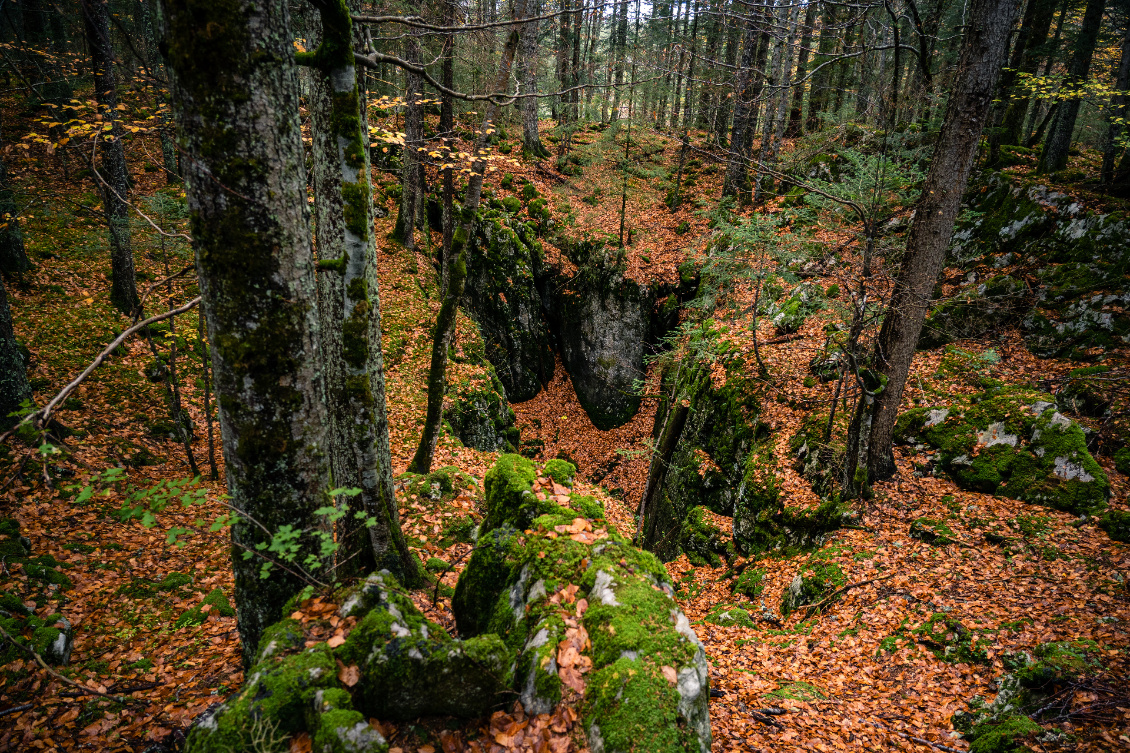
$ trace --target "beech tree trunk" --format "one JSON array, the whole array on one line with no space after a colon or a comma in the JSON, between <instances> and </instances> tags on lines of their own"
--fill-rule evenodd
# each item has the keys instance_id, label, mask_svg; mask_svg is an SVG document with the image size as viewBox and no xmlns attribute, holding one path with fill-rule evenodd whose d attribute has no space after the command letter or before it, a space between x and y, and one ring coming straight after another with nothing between
<instances>
[{"instance_id":1,"label":"beech tree trunk","mask_svg":"<svg viewBox=\"0 0 1130 753\"><path fill-rule=\"evenodd\" d=\"M8 184L6 165L0 159L0 272L5 275L20 274L31 269L32 264L26 253L23 237L18 218L19 209L12 191Z\"/></svg>"},{"instance_id":2,"label":"beech tree trunk","mask_svg":"<svg viewBox=\"0 0 1130 753\"><path fill-rule=\"evenodd\" d=\"M1115 85L1117 93L1112 96L1108 119L1108 130L1105 138L1101 177L1102 183L1109 184L1115 182L1115 163L1119 154L1126 150L1118 143L1125 130L1124 120L1130 108L1130 96L1122 93L1130 89L1130 19L1128 19L1120 47L1120 57Z\"/></svg>"},{"instance_id":3,"label":"beech tree trunk","mask_svg":"<svg viewBox=\"0 0 1130 753\"><path fill-rule=\"evenodd\" d=\"M332 139L330 154L321 154L338 174L338 189L323 201L322 227L333 246L319 244L324 274L341 274L341 309L342 319L322 324L340 329L340 366L325 391L334 428L334 484L362 490L349 504L349 512L337 540L347 573L355 574L374 567L391 571L403 582L413 586L421 582L420 567L401 533L393 482L381 340L379 286L376 271L367 121L353 54L353 28L345 0L313 0L321 13L322 41L316 51L300 56L301 61L316 68L326 80L331 106L327 125ZM360 537L366 528L356 525L358 511L377 521L368 528L368 548Z\"/></svg>"},{"instance_id":4,"label":"beech tree trunk","mask_svg":"<svg viewBox=\"0 0 1130 753\"><path fill-rule=\"evenodd\" d=\"M160 36L172 85L180 145L184 153L189 216L212 357L230 504L273 534L285 525L303 533L319 526L314 510L328 503L331 480L326 410L320 396L320 359L313 255L308 218L303 148L298 118L299 90L288 5L247 0L161 0ZM231 528L237 616L245 664L253 657L263 630L280 618L284 603L305 586L305 580L278 566L260 578L262 560L242 554L270 541L257 524L240 518ZM316 540L305 533L298 538L300 563L309 555L320 558Z\"/></svg>"},{"instance_id":5,"label":"beech tree trunk","mask_svg":"<svg viewBox=\"0 0 1130 753\"><path fill-rule=\"evenodd\" d=\"M844 497L857 496L870 482L893 475L892 435L905 384L931 296L952 235L954 221L976 156L981 134L987 120L996 83L1007 54L1008 37L1017 11L1014 0L975 0L971 5L963 48L946 114L907 242L907 249L874 350L875 376L862 375L863 392L853 422L853 433L859 438L854 447L849 443L843 486Z\"/></svg>"},{"instance_id":6,"label":"beech tree trunk","mask_svg":"<svg viewBox=\"0 0 1130 753\"><path fill-rule=\"evenodd\" d=\"M748 153L746 149L746 130L751 128L750 115L753 106L752 97L752 80L755 75L753 64L755 52L759 40L758 25L748 21L745 29L741 62L734 90L735 106L728 164L722 193L723 197L731 196L744 197L748 190Z\"/></svg>"},{"instance_id":7,"label":"beech tree trunk","mask_svg":"<svg viewBox=\"0 0 1130 753\"><path fill-rule=\"evenodd\" d=\"M806 10L797 61L795 77L798 83L793 91L790 117L786 133L790 137L796 137L802 135L804 131L803 108L805 86L801 83L806 77L812 39L813 29L816 19L817 3L810 2Z\"/></svg>"},{"instance_id":8,"label":"beech tree trunk","mask_svg":"<svg viewBox=\"0 0 1130 753\"><path fill-rule=\"evenodd\" d=\"M1081 96L1062 100L1049 131L1047 141L1036 172L1046 173L1060 170L1067 166L1068 154L1082 100ZM1086 82L1097 43L1107 0L1088 0L1082 23L1073 45L1074 49L1064 84L1066 86L1076 86Z\"/></svg>"},{"instance_id":9,"label":"beech tree trunk","mask_svg":"<svg viewBox=\"0 0 1130 753\"><path fill-rule=\"evenodd\" d=\"M537 81L538 41L539 21L534 20L525 24L521 34L519 74L523 94L536 94L538 90ZM520 100L523 126L523 149L532 158L543 159L551 155L541 141L538 126L539 99L531 96ZM536 1L529 15L536 16L541 12L541 1Z\"/></svg>"},{"instance_id":10,"label":"beech tree trunk","mask_svg":"<svg viewBox=\"0 0 1130 753\"><path fill-rule=\"evenodd\" d=\"M111 303L124 314L131 315L141 306L136 286L129 222L129 176L122 139L122 130L115 116L118 102L110 28L108 0L80 0L87 41L91 56L94 81L94 92L104 118L111 126L95 144L101 160L97 185L102 197L103 211L108 225L111 263Z\"/></svg>"},{"instance_id":11,"label":"beech tree trunk","mask_svg":"<svg viewBox=\"0 0 1130 753\"><path fill-rule=\"evenodd\" d=\"M4 283L0 279L0 427L7 428L16 422L10 414L20 409L22 402L32 400L32 393L26 375L26 364L15 337L10 308Z\"/></svg>"}]
</instances>

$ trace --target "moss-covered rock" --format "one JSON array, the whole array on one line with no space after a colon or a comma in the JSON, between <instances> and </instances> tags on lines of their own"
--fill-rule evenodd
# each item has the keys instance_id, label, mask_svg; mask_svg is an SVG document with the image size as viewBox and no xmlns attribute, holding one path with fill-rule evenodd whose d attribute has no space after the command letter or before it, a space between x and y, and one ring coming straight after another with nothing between
<instances>
[{"instance_id":1,"label":"moss-covered rock","mask_svg":"<svg viewBox=\"0 0 1130 753\"><path fill-rule=\"evenodd\" d=\"M822 497L829 498L838 490L841 479L846 448L842 438L846 435L848 417L845 411L837 411L832 432L828 432L829 413L817 411L807 415L802 421L799 429L790 439L790 449L792 453L794 468L812 485L813 491Z\"/></svg>"},{"instance_id":2,"label":"moss-covered rock","mask_svg":"<svg viewBox=\"0 0 1130 753\"><path fill-rule=\"evenodd\" d=\"M961 339L978 337L1011 321L1023 306L1028 296L1027 286L1021 281L1006 275L997 275L980 284L961 289L957 295L936 305L927 315L918 343L919 348L936 348Z\"/></svg>"},{"instance_id":3,"label":"moss-covered rock","mask_svg":"<svg viewBox=\"0 0 1130 753\"><path fill-rule=\"evenodd\" d=\"M533 228L501 210L486 210L481 212L473 241L469 248L465 307L479 327L486 349L486 356L494 367L510 402L532 399L553 376L554 357L550 347L549 325L542 314L542 303L536 284L542 268L542 250Z\"/></svg>"},{"instance_id":4,"label":"moss-covered rock","mask_svg":"<svg viewBox=\"0 0 1130 753\"><path fill-rule=\"evenodd\" d=\"M797 287L789 297L771 306L768 312L769 317L775 328L778 335L784 335L796 333L810 315L823 308L826 302L824 290L820 286L805 283Z\"/></svg>"},{"instance_id":5,"label":"moss-covered rock","mask_svg":"<svg viewBox=\"0 0 1130 753\"><path fill-rule=\"evenodd\" d=\"M464 446L485 452L493 451L516 452L520 441L520 433L515 425L516 419L515 413L507 401L505 390L491 363L485 361L483 377L475 380L467 380L454 387L449 401L445 403L444 418Z\"/></svg>"},{"instance_id":6,"label":"moss-covered rock","mask_svg":"<svg viewBox=\"0 0 1130 753\"><path fill-rule=\"evenodd\" d=\"M765 571L760 568L747 567L736 580L733 587L733 593L745 596L748 598L753 599L759 598L764 590L764 585Z\"/></svg>"},{"instance_id":7,"label":"moss-covered rock","mask_svg":"<svg viewBox=\"0 0 1130 753\"><path fill-rule=\"evenodd\" d=\"M1130 446L1125 446L1116 451L1113 457L1116 470L1123 475L1130 476Z\"/></svg>"},{"instance_id":8,"label":"moss-covered rock","mask_svg":"<svg viewBox=\"0 0 1130 753\"><path fill-rule=\"evenodd\" d=\"M561 459L552 459L545 463L544 470L544 475L557 483L567 487L572 487L577 470L575 465L568 461Z\"/></svg>"},{"instance_id":9,"label":"moss-covered rock","mask_svg":"<svg viewBox=\"0 0 1130 753\"><path fill-rule=\"evenodd\" d=\"M966 209L957 222L950 251L951 263L972 269L1013 267L1014 275L1036 280L1032 291L1033 305L1019 323L1029 350L1042 357L1059 356L1089 358L1096 349L1124 345L1130 337L1130 276L1130 222L1125 213L1099 214L1087 209L1088 203L1050 189L1044 184L1019 182L1001 173L984 172L966 196Z\"/></svg>"},{"instance_id":10,"label":"moss-covered rock","mask_svg":"<svg viewBox=\"0 0 1130 753\"><path fill-rule=\"evenodd\" d=\"M781 613L783 617L803 606L816 604L827 598L846 584L846 579L840 567L834 563L821 559L811 559L802 568L793 579L783 595L781 606Z\"/></svg>"},{"instance_id":11,"label":"moss-covered rock","mask_svg":"<svg viewBox=\"0 0 1130 753\"><path fill-rule=\"evenodd\" d=\"M19 644L34 651L49 664L62 665L69 663L74 638L72 624L62 614L53 614L42 617L36 616L16 597L0 592L0 626ZM28 658L28 654L5 640L0 643L0 665L16 659Z\"/></svg>"},{"instance_id":12,"label":"moss-covered rock","mask_svg":"<svg viewBox=\"0 0 1130 753\"><path fill-rule=\"evenodd\" d=\"M1020 388L997 388L973 396L965 401L946 406L916 408L900 415L894 433L898 440L934 450L934 467L947 474L962 488L1003 495L1076 513L1093 511L1105 505L1110 487L1106 475L1087 450L1085 437L1080 427L1055 409L1054 398L1044 393Z\"/></svg>"},{"instance_id":13,"label":"moss-covered rock","mask_svg":"<svg viewBox=\"0 0 1130 753\"><path fill-rule=\"evenodd\" d=\"M1109 510L1100 517L1097 522L1098 526L1108 534L1112 539L1126 543L1130 543L1130 512L1119 510Z\"/></svg>"},{"instance_id":14,"label":"moss-covered rock","mask_svg":"<svg viewBox=\"0 0 1130 753\"><path fill-rule=\"evenodd\" d=\"M487 476L488 516L484 523L479 546L461 576L453 608L462 635L495 634L518 653L515 686L528 713L550 711L565 693L564 673L580 666L585 687L581 721L593 750L710 750L706 662L702 646L677 604L665 569L654 556L632 546L601 519L585 519L574 506L585 498L573 494L568 503L540 503L555 508L536 517L523 529L515 529L512 521L524 521L535 508L531 491L537 472L529 460L505 455ZM573 662L558 648L571 640L582 643L580 628L591 642L587 657Z\"/></svg>"},{"instance_id":15,"label":"moss-covered rock","mask_svg":"<svg viewBox=\"0 0 1130 753\"><path fill-rule=\"evenodd\" d=\"M1021 743L1024 738L1042 732L1042 728L1030 717L1043 710L1048 700L1077 680L1101 668L1097 657L1099 645L1087 640L1044 643L1039 645L1031 653L1007 654L1004 663L1014 670L1000 678L997 694L991 703L976 696L969 701L969 711L959 711L953 715L952 725L971 743L970 750L982 753L1006 753L1022 750Z\"/></svg>"},{"instance_id":16,"label":"moss-covered rock","mask_svg":"<svg viewBox=\"0 0 1130 753\"><path fill-rule=\"evenodd\" d=\"M706 507L696 506L690 510L684 520L681 541L681 547L691 563L696 566L702 567L706 566L717 567L722 564L721 556L729 559L734 556L734 547L731 537L723 534L721 530L708 519Z\"/></svg>"},{"instance_id":17,"label":"moss-covered rock","mask_svg":"<svg viewBox=\"0 0 1130 753\"><path fill-rule=\"evenodd\" d=\"M496 635L489 634L458 641L450 637L442 627L425 619L390 576L376 573L367 579L355 598L342 605L341 614L364 613L344 643L334 651L334 656L346 665L360 667L360 680L354 689L355 703L367 713L381 718L408 719L423 715L449 715L471 717L484 713L501 699L513 676L513 654Z\"/></svg>"},{"instance_id":18,"label":"moss-covered rock","mask_svg":"<svg viewBox=\"0 0 1130 753\"><path fill-rule=\"evenodd\" d=\"M1064 384L1056 394L1057 403L1062 409L1079 415L1091 417L1102 417L1108 414L1112 403L1112 393L1119 380L1110 373L1112 367L1101 365L1071 370Z\"/></svg>"}]
</instances>

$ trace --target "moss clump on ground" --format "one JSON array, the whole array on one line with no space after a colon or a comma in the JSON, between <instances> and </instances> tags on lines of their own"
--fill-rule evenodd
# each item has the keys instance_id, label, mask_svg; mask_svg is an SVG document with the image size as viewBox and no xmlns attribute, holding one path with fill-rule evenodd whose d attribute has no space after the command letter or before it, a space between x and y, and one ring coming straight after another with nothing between
<instances>
[{"instance_id":1,"label":"moss clump on ground","mask_svg":"<svg viewBox=\"0 0 1130 753\"><path fill-rule=\"evenodd\" d=\"M745 596L751 599L756 599L761 595L764 589L764 584L765 570L760 568L747 567L738 578L735 583L733 589L733 593Z\"/></svg>"},{"instance_id":2,"label":"moss clump on ground","mask_svg":"<svg viewBox=\"0 0 1130 753\"><path fill-rule=\"evenodd\" d=\"M732 627L755 628L755 623L747 611L739 607L723 605L716 605L704 619L706 623L726 627Z\"/></svg>"},{"instance_id":3,"label":"moss clump on ground","mask_svg":"<svg viewBox=\"0 0 1130 753\"><path fill-rule=\"evenodd\" d=\"M73 645L73 631L70 622L60 614L53 614L42 618L35 615L16 597L0 592L0 625L19 645L35 651L49 664L65 666L69 661ZM0 644L0 665L19 659L29 659L29 654L4 639Z\"/></svg>"},{"instance_id":4,"label":"moss clump on ground","mask_svg":"<svg viewBox=\"0 0 1130 753\"><path fill-rule=\"evenodd\" d=\"M935 451L934 462L937 469L946 473L962 488L1003 495L1075 513L1091 512L1105 506L1110 487L1106 474L1087 450L1082 428L1055 410L1054 398L1044 393L1018 388L996 388L973 396L965 401L946 407L923 407L908 411L899 417L894 435L901 441L921 445Z\"/></svg>"},{"instance_id":5,"label":"moss clump on ground","mask_svg":"<svg viewBox=\"0 0 1130 753\"><path fill-rule=\"evenodd\" d=\"M773 305L768 313L778 335L785 335L797 332L809 316L824 307L826 301L824 291L817 285L802 284L794 291L790 297L779 303Z\"/></svg>"},{"instance_id":6,"label":"moss clump on ground","mask_svg":"<svg viewBox=\"0 0 1130 753\"><path fill-rule=\"evenodd\" d=\"M828 597L846 584L846 578L840 567L834 563L814 558L809 561L794 578L782 599L781 610L782 616L786 616L802 606L817 604Z\"/></svg>"},{"instance_id":7,"label":"moss clump on ground","mask_svg":"<svg viewBox=\"0 0 1130 753\"><path fill-rule=\"evenodd\" d=\"M210 614L226 617L235 617L235 612L227 598L220 588L216 588L207 595L198 606L192 608L183 613L174 623L175 628L202 624Z\"/></svg>"},{"instance_id":8,"label":"moss clump on ground","mask_svg":"<svg viewBox=\"0 0 1130 753\"><path fill-rule=\"evenodd\" d=\"M1126 543L1130 543L1130 513L1120 510L1109 510L1100 517L1097 522L1098 526L1108 534L1112 539Z\"/></svg>"},{"instance_id":9,"label":"moss clump on ground","mask_svg":"<svg viewBox=\"0 0 1130 753\"><path fill-rule=\"evenodd\" d=\"M816 686L804 681L788 683L765 695L765 698L785 700L816 701L827 698L827 694Z\"/></svg>"},{"instance_id":10,"label":"moss clump on ground","mask_svg":"<svg viewBox=\"0 0 1130 753\"><path fill-rule=\"evenodd\" d=\"M987 642L975 636L973 632L958 620L943 613L934 613L929 619L913 632L919 642L928 647L937 658L952 663L972 663L989 664L986 648Z\"/></svg>"},{"instance_id":11,"label":"moss clump on ground","mask_svg":"<svg viewBox=\"0 0 1130 753\"><path fill-rule=\"evenodd\" d=\"M1124 475L1130 476L1130 446L1123 447L1116 451L1113 457L1116 470L1120 473Z\"/></svg>"},{"instance_id":12,"label":"moss clump on ground","mask_svg":"<svg viewBox=\"0 0 1130 753\"><path fill-rule=\"evenodd\" d=\"M953 531L946 522L924 517L911 521L909 535L926 543L941 546L953 543L956 539Z\"/></svg>"}]
</instances>

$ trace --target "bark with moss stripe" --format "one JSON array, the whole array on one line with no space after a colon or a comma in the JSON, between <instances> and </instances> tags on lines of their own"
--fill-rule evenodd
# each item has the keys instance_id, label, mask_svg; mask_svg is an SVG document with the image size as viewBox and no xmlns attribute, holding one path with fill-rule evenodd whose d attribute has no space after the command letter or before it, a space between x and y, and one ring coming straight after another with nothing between
<instances>
[{"instance_id":1,"label":"bark with moss stripe","mask_svg":"<svg viewBox=\"0 0 1130 753\"><path fill-rule=\"evenodd\" d=\"M299 54L299 62L314 67L324 79L323 105L328 99L329 111L318 118L318 125L329 134L320 138L319 158L330 161L331 168L320 167L319 247L324 275L342 275L341 284L325 285L327 296L341 294L341 304L324 300L327 313L341 316L321 324L336 331L326 342L336 347L325 355L332 363L325 389L333 428L332 465L335 485L362 489L351 505L351 513L360 512L379 521L368 529L368 547L362 538L364 529L354 525L342 532L343 551L339 559L351 573L373 566L389 569L410 586L423 580L419 564L408 548L400 529L393 484L380 329L380 300L376 271L371 182L367 145L368 130L354 62L350 9L344 0L316 0L321 17L321 41L315 52ZM342 521L356 522L351 514Z\"/></svg>"},{"instance_id":2,"label":"bark with moss stripe","mask_svg":"<svg viewBox=\"0 0 1130 753\"><path fill-rule=\"evenodd\" d=\"M286 5L253 3L248 0L166 0L161 4L160 35L173 85L175 111L185 163L189 212L204 310L208 325L231 505L275 533L284 525L300 531L317 526L314 510L326 503L330 483L325 408L319 397L319 350L313 257L305 195L303 151L298 119L299 95L289 14ZM240 521L232 526L235 597L244 661L251 661L263 630L279 618L283 604L306 583L281 567L260 578L261 561L240 556L245 549L269 542L258 526ZM301 535L299 561L318 552L315 540Z\"/></svg>"}]
</instances>

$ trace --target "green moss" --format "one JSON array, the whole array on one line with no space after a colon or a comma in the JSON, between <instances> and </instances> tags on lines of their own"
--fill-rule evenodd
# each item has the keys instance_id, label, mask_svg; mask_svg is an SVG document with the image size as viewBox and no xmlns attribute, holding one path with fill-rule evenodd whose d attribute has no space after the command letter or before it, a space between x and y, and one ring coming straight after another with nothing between
<instances>
[{"instance_id":1,"label":"green moss","mask_svg":"<svg viewBox=\"0 0 1130 753\"><path fill-rule=\"evenodd\" d=\"M766 694L765 698L788 700L813 701L827 698L826 693L816 686L804 681L798 681L782 685L776 690Z\"/></svg>"},{"instance_id":2,"label":"green moss","mask_svg":"<svg viewBox=\"0 0 1130 753\"><path fill-rule=\"evenodd\" d=\"M482 634L488 627L497 601L510 579L512 569L521 552L519 537L512 528L499 528L481 533L475 550L457 584L452 606L460 634L467 636Z\"/></svg>"},{"instance_id":3,"label":"green moss","mask_svg":"<svg viewBox=\"0 0 1130 753\"><path fill-rule=\"evenodd\" d=\"M927 543L942 546L951 543L956 539L953 531L945 522L929 518L919 518L911 522L910 529L910 535Z\"/></svg>"},{"instance_id":4,"label":"green moss","mask_svg":"<svg viewBox=\"0 0 1130 753\"><path fill-rule=\"evenodd\" d=\"M727 627L753 628L757 626L746 610L738 607L723 605L716 605L704 619L706 623Z\"/></svg>"},{"instance_id":5,"label":"green moss","mask_svg":"<svg viewBox=\"0 0 1130 753\"><path fill-rule=\"evenodd\" d=\"M1015 674L1021 686L1030 690L1041 690L1046 693L1103 667L1096 657L1099 647L1093 640L1080 640L1078 641L1060 641L1041 644L1034 649L1034 661L1021 668Z\"/></svg>"},{"instance_id":6,"label":"green moss","mask_svg":"<svg viewBox=\"0 0 1130 753\"><path fill-rule=\"evenodd\" d=\"M765 570L760 568L747 567L738 578L733 587L733 593L742 595L752 599L758 598L762 593L764 589L764 584Z\"/></svg>"},{"instance_id":7,"label":"green moss","mask_svg":"<svg viewBox=\"0 0 1130 753\"><path fill-rule=\"evenodd\" d=\"M678 704L678 693L657 668L641 660L622 658L589 676L585 698L584 717L600 719L601 723L596 729L590 728L590 735L599 735L605 750L645 753L673 753L699 749L698 743L684 725L679 724L675 711Z\"/></svg>"},{"instance_id":8,"label":"green moss","mask_svg":"<svg viewBox=\"0 0 1130 753\"><path fill-rule=\"evenodd\" d=\"M481 528L481 532L488 532L506 525L521 530L526 529L539 511L539 502L532 492L532 487L537 478L536 466L530 460L514 454L503 454L484 478L486 516Z\"/></svg>"},{"instance_id":9,"label":"green moss","mask_svg":"<svg viewBox=\"0 0 1130 753\"><path fill-rule=\"evenodd\" d=\"M782 616L786 616L800 607L818 603L846 584L846 578L840 567L835 563L812 557L802 568L783 595L781 609Z\"/></svg>"},{"instance_id":10,"label":"green moss","mask_svg":"<svg viewBox=\"0 0 1130 753\"><path fill-rule=\"evenodd\" d=\"M571 487L577 471L576 467L570 462L560 459L554 459L546 462L544 469L545 476L564 486Z\"/></svg>"},{"instance_id":11,"label":"green moss","mask_svg":"<svg viewBox=\"0 0 1130 753\"><path fill-rule=\"evenodd\" d=\"M730 559L735 555L733 542L722 534L721 530L706 518L706 508L697 505L689 511L684 521L681 536L681 547L693 565L701 567L719 567L722 563L720 555Z\"/></svg>"},{"instance_id":12,"label":"green moss","mask_svg":"<svg viewBox=\"0 0 1130 753\"><path fill-rule=\"evenodd\" d=\"M1109 535L1112 539L1126 543L1130 543L1130 512L1119 510L1110 510L1103 514L1097 521L1097 525Z\"/></svg>"},{"instance_id":13,"label":"green moss","mask_svg":"<svg viewBox=\"0 0 1130 753\"><path fill-rule=\"evenodd\" d=\"M998 388L972 396L969 400L945 408L925 407L910 410L901 415L896 423L895 436L905 442L920 442L936 449L935 463L961 487L988 493L995 493L1076 513L1092 511L1105 506L1110 487L1106 474L1089 453L1082 430L1055 410L1054 398L1043 393L1019 388Z\"/></svg>"},{"instance_id":14,"label":"green moss","mask_svg":"<svg viewBox=\"0 0 1130 753\"><path fill-rule=\"evenodd\" d=\"M179 628L202 624L210 613L225 617L235 617L235 611L221 589L217 588L212 591L202 600L201 604L186 611L174 622L174 627ZM206 605L211 607L206 611L202 608Z\"/></svg>"},{"instance_id":15,"label":"green moss","mask_svg":"<svg viewBox=\"0 0 1130 753\"><path fill-rule=\"evenodd\" d=\"M937 658L952 663L973 663L988 664L989 660L986 648L987 642L974 636L973 632L958 620L943 613L934 613L926 622L913 631L921 643L931 650Z\"/></svg>"},{"instance_id":16,"label":"green moss","mask_svg":"<svg viewBox=\"0 0 1130 753\"><path fill-rule=\"evenodd\" d=\"M976 725L968 737L971 741L970 753L1008 753L1025 750L1020 741L1026 737L1043 732L1043 728L1024 715L1014 714L997 721Z\"/></svg>"},{"instance_id":17,"label":"green moss","mask_svg":"<svg viewBox=\"0 0 1130 753\"><path fill-rule=\"evenodd\" d=\"M23 564L24 571L28 577L37 580L66 589L73 588L73 584L67 576L56 569L59 563L52 557L48 555L28 559Z\"/></svg>"},{"instance_id":18,"label":"green moss","mask_svg":"<svg viewBox=\"0 0 1130 753\"><path fill-rule=\"evenodd\" d=\"M444 560L434 557L428 559L424 567L431 572L436 573L440 573L450 569L450 564Z\"/></svg>"},{"instance_id":19,"label":"green moss","mask_svg":"<svg viewBox=\"0 0 1130 753\"><path fill-rule=\"evenodd\" d=\"M1123 475L1130 476L1130 446L1125 446L1116 451L1113 457L1116 470Z\"/></svg>"}]
</instances>

